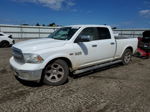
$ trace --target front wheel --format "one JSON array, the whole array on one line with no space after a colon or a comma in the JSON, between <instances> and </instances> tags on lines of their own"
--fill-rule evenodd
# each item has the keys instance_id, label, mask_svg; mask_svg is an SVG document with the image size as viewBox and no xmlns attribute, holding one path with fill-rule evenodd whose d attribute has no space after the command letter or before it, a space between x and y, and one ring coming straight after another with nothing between
<instances>
[{"instance_id":1,"label":"front wheel","mask_svg":"<svg viewBox=\"0 0 150 112\"><path fill-rule=\"evenodd\" d=\"M123 54L122 57L122 63L125 65L129 64L131 60L132 56L132 51L130 49L126 49Z\"/></svg>"},{"instance_id":2,"label":"front wheel","mask_svg":"<svg viewBox=\"0 0 150 112\"><path fill-rule=\"evenodd\" d=\"M44 83L48 84L49 85L56 86L64 84L67 80L68 79L69 69L67 64L64 60L58 59L59 60L55 60L54 62L48 64L45 68L43 74L44 72L43 76L44 74Z\"/></svg>"}]
</instances>

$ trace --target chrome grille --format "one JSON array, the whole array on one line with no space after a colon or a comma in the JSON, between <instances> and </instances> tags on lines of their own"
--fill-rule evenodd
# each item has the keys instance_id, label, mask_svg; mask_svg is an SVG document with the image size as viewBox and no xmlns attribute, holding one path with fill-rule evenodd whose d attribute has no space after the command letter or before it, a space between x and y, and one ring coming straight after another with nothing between
<instances>
[{"instance_id":1,"label":"chrome grille","mask_svg":"<svg viewBox=\"0 0 150 112\"><path fill-rule=\"evenodd\" d=\"M16 61L22 63L24 63L24 59L22 51L20 49L13 47L12 48L12 54L15 60Z\"/></svg>"}]
</instances>

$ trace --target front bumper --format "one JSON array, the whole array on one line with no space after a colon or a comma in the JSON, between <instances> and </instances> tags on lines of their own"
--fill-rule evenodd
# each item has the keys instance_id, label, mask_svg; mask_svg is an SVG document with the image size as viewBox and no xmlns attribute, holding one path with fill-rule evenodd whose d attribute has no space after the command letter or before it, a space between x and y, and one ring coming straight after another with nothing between
<instances>
[{"instance_id":1,"label":"front bumper","mask_svg":"<svg viewBox=\"0 0 150 112\"><path fill-rule=\"evenodd\" d=\"M36 67L31 67L32 68L31 69L30 69L26 70L27 69L22 69L21 66L26 66L24 65L20 65L20 67L17 66L17 64L13 58L11 58L10 61L10 66L13 71L14 71L14 75L23 80L30 81L40 82L42 73L42 69L32 69L33 68L34 68Z\"/></svg>"}]
</instances>

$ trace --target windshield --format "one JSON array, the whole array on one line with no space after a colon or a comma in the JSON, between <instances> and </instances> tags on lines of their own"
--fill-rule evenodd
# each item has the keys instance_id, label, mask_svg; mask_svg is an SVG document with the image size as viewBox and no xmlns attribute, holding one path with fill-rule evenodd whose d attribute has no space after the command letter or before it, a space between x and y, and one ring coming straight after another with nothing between
<instances>
[{"instance_id":1,"label":"windshield","mask_svg":"<svg viewBox=\"0 0 150 112\"><path fill-rule=\"evenodd\" d=\"M70 40L72 36L76 33L79 28L65 27L63 28L61 28L57 30L48 36L48 38L51 38L59 40Z\"/></svg>"}]
</instances>

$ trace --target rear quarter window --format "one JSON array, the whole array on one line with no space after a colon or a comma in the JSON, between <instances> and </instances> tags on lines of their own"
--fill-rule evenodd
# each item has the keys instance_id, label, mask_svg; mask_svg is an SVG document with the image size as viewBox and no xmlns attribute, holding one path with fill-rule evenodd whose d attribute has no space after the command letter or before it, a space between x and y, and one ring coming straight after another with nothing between
<instances>
[{"instance_id":1,"label":"rear quarter window","mask_svg":"<svg viewBox=\"0 0 150 112\"><path fill-rule=\"evenodd\" d=\"M108 28L98 27L97 30L98 30L98 34L99 40L106 39L111 39L111 37L110 32Z\"/></svg>"}]
</instances>

